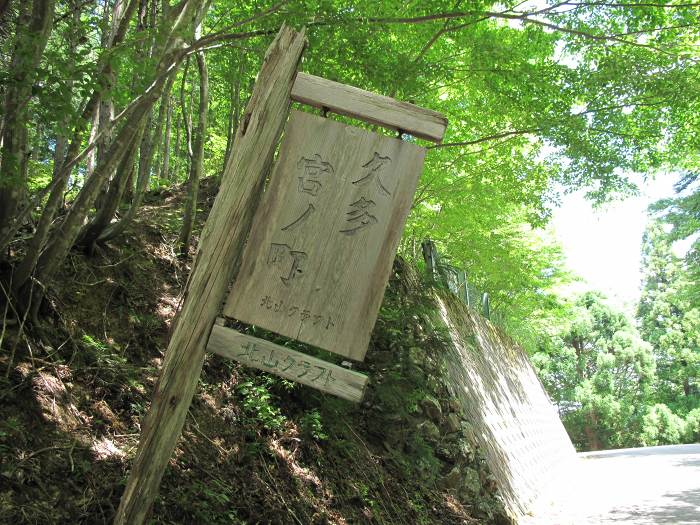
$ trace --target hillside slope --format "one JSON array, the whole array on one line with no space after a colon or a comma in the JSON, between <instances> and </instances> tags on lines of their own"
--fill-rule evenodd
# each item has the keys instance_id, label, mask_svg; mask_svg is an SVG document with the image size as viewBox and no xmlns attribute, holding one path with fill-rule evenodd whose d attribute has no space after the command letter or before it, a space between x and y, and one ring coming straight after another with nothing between
<instances>
[{"instance_id":1,"label":"hillside slope","mask_svg":"<svg viewBox=\"0 0 700 525\"><path fill-rule=\"evenodd\" d=\"M448 335L429 320L435 309L432 291L403 276L407 267L397 262L366 360L358 369L370 375L370 386L364 402L358 406L212 356L208 357L184 432L166 474L152 516L153 523L508 523L487 465L477 446L468 438L462 410L450 397L438 356ZM183 195L178 191L151 199L125 238L90 257L72 252L38 325L4 323L0 359L0 523L109 523L113 518L138 441L140 419L146 410L191 260L179 260L173 252ZM200 227L216 191L214 180L204 180L200 193ZM13 309L2 305L8 319Z\"/></svg>"}]
</instances>

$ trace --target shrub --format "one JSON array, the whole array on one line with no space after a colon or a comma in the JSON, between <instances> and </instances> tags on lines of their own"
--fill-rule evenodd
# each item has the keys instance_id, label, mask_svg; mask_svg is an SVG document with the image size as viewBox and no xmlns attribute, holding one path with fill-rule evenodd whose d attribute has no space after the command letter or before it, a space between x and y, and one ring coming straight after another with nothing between
<instances>
[{"instance_id":1,"label":"shrub","mask_svg":"<svg viewBox=\"0 0 700 525\"><path fill-rule=\"evenodd\" d=\"M642 434L641 439L642 445L647 446L676 444L680 443L685 429L685 423L682 418L673 413L665 404L657 404L650 407L644 416L642 422Z\"/></svg>"},{"instance_id":2,"label":"shrub","mask_svg":"<svg viewBox=\"0 0 700 525\"><path fill-rule=\"evenodd\" d=\"M690 411L687 415L685 421L684 441L687 443L700 443L700 408L697 408Z\"/></svg>"}]
</instances>

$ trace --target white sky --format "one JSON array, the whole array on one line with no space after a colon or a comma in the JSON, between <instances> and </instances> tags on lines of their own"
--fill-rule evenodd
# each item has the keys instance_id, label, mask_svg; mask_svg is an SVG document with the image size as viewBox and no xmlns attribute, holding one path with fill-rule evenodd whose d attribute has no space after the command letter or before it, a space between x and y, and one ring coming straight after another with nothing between
<instances>
[{"instance_id":1,"label":"white sky","mask_svg":"<svg viewBox=\"0 0 700 525\"><path fill-rule=\"evenodd\" d=\"M640 183L641 195L607 205L595 210L585 198L583 190L563 197L562 206L555 210L552 224L556 237L563 246L569 268L584 280L564 290L567 295L588 290L598 290L607 295L613 304L627 308L633 307L639 297L641 277L641 240L648 218L646 211L648 205L661 198L673 196L673 185L676 180L676 175L660 175L654 180ZM685 246L674 246L679 252L684 252Z\"/></svg>"}]
</instances>

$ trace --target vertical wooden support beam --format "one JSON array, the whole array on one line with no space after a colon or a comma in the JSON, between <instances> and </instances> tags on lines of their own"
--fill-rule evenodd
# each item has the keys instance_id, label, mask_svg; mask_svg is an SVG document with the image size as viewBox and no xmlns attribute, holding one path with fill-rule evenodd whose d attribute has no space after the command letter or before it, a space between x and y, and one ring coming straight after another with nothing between
<instances>
[{"instance_id":1,"label":"vertical wooden support beam","mask_svg":"<svg viewBox=\"0 0 700 525\"><path fill-rule=\"evenodd\" d=\"M233 150L224 172L220 189L201 236L198 252L185 293L182 309L176 320L150 410L144 420L138 451L114 523L131 525L143 523L157 494L161 479L181 432L202 368L207 341L240 258L274 153L289 112L291 90L306 42L303 30L300 34L283 26L269 48L235 139Z\"/></svg>"},{"instance_id":2,"label":"vertical wooden support beam","mask_svg":"<svg viewBox=\"0 0 700 525\"><path fill-rule=\"evenodd\" d=\"M430 239L426 239L421 243L424 259L426 262L428 273L432 278L437 278L437 263L435 255L435 248L433 243Z\"/></svg>"},{"instance_id":3,"label":"vertical wooden support beam","mask_svg":"<svg viewBox=\"0 0 700 525\"><path fill-rule=\"evenodd\" d=\"M462 297L466 305L469 306L469 294L466 271L462 270L459 275L461 280L460 287L464 289L462 295Z\"/></svg>"}]
</instances>

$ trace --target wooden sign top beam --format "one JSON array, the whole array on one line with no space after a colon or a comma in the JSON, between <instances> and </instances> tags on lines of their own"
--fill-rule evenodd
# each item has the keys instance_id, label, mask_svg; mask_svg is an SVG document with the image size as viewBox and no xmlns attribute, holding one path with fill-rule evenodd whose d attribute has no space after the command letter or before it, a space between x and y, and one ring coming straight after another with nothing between
<instances>
[{"instance_id":1,"label":"wooden sign top beam","mask_svg":"<svg viewBox=\"0 0 700 525\"><path fill-rule=\"evenodd\" d=\"M291 91L291 97L294 101L329 110L335 113L358 119L385 127L396 129L414 136L435 142L441 142L447 126L447 119L439 113L412 104L312 75L299 72Z\"/></svg>"}]
</instances>

